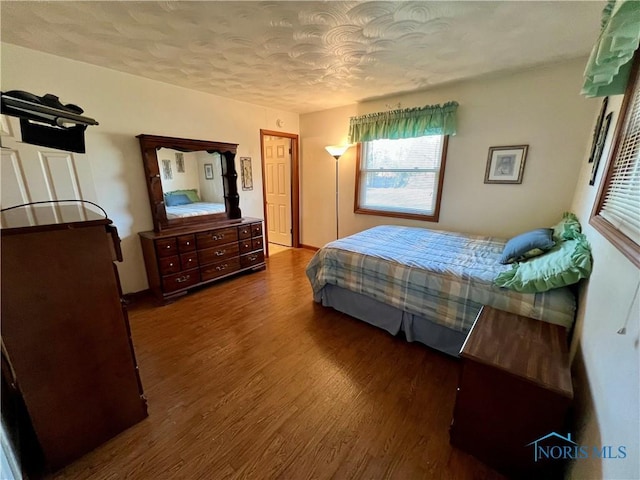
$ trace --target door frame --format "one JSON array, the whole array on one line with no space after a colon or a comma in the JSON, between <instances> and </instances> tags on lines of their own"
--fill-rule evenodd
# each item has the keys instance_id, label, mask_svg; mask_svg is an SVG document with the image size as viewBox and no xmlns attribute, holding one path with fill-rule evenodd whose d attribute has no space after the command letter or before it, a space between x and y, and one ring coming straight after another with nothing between
<instances>
[{"instance_id":1,"label":"door frame","mask_svg":"<svg viewBox=\"0 0 640 480\"><path fill-rule=\"evenodd\" d=\"M291 139L291 204L292 226L292 248L300 248L299 223L299 135L295 134L263 129L260 129L261 164L262 174L263 203L264 219L264 236L265 240L266 256L269 257L269 243L268 238L266 188L266 178L264 152L264 136L271 136Z\"/></svg>"}]
</instances>

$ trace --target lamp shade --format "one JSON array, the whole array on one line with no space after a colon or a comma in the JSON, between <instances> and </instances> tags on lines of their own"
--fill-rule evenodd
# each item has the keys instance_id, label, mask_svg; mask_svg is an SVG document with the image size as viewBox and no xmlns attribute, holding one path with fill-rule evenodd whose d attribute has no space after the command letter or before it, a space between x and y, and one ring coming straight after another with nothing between
<instances>
[{"instance_id":1,"label":"lamp shade","mask_svg":"<svg viewBox=\"0 0 640 480\"><path fill-rule=\"evenodd\" d=\"M351 145L339 145L337 146L326 146L325 148L327 152L335 158L337 159L342 156L349 147Z\"/></svg>"}]
</instances>

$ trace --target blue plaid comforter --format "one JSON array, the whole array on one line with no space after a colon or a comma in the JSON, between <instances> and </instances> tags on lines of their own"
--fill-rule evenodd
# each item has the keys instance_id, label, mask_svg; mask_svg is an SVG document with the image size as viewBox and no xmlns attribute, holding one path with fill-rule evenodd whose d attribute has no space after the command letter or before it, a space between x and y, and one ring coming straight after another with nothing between
<instances>
[{"instance_id":1,"label":"blue plaid comforter","mask_svg":"<svg viewBox=\"0 0 640 480\"><path fill-rule=\"evenodd\" d=\"M315 253L305 271L311 283L315 302L321 302L323 285L331 284L372 298L409 313L418 315L457 331L469 330L481 306L485 305L568 327L573 323L575 311L575 299L570 290L563 288L537 294L525 294L495 286L492 281L500 273L512 267L498 262L505 243L503 239L401 226L379 226L330 243Z\"/></svg>"}]
</instances>

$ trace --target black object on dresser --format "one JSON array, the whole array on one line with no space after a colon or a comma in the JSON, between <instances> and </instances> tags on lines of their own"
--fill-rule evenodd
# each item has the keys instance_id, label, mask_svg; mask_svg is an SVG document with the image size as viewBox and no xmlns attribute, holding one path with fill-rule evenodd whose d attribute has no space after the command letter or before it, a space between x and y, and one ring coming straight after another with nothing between
<instances>
[{"instance_id":1,"label":"black object on dresser","mask_svg":"<svg viewBox=\"0 0 640 480\"><path fill-rule=\"evenodd\" d=\"M121 260L120 241L112 221L80 206L31 207L3 212L3 227L1 231L2 263L1 278L2 354L3 414L13 438L17 438L18 456L28 471L34 458L19 449L25 444L23 436L32 436L41 449L46 470L57 470L146 417L147 410L130 333L127 313L121 298L120 284L114 260ZM8 394L12 400L4 402Z\"/></svg>"},{"instance_id":2,"label":"black object on dresser","mask_svg":"<svg viewBox=\"0 0 640 480\"><path fill-rule=\"evenodd\" d=\"M262 221L254 218L245 218L235 222L164 232L144 232L140 233L145 264L150 288L157 298L162 301L168 301L186 293L191 288L209 283L243 271L257 270L265 268Z\"/></svg>"},{"instance_id":3,"label":"black object on dresser","mask_svg":"<svg viewBox=\"0 0 640 480\"><path fill-rule=\"evenodd\" d=\"M554 432L559 435L566 435L567 415L573 396L567 345L567 335L564 327L498 310L485 305L481 310L461 350L462 367L450 433L451 444L470 453L497 470L516 478L552 478L562 466L561 460L545 459L535 454L536 441Z\"/></svg>"}]
</instances>

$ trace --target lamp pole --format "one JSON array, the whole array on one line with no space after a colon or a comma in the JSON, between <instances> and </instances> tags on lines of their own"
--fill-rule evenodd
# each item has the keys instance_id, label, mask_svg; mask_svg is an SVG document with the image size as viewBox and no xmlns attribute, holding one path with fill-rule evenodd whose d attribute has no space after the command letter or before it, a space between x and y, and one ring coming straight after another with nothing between
<instances>
[{"instance_id":1,"label":"lamp pole","mask_svg":"<svg viewBox=\"0 0 640 480\"><path fill-rule=\"evenodd\" d=\"M335 170L336 192L336 240L339 239L339 167L338 163L339 159L349 147L351 145L343 145L339 146L329 146L325 147L326 151L335 158Z\"/></svg>"},{"instance_id":2,"label":"lamp pole","mask_svg":"<svg viewBox=\"0 0 640 480\"><path fill-rule=\"evenodd\" d=\"M338 164L339 156L334 156L335 160L335 165L336 173L335 177L336 181L336 202L335 200L336 206L336 240L340 239L339 238L339 166Z\"/></svg>"}]
</instances>

